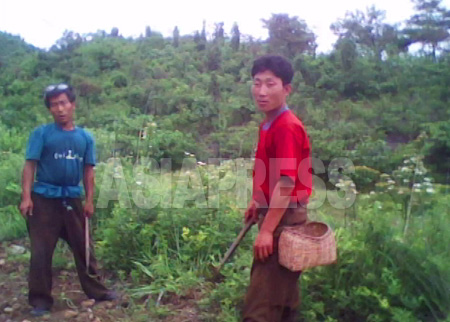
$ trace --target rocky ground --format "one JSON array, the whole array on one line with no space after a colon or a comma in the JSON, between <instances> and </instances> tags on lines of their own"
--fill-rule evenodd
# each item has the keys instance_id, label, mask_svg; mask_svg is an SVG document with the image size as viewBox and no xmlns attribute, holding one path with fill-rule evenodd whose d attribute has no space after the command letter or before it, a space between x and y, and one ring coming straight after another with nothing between
<instances>
[{"instance_id":1,"label":"rocky ground","mask_svg":"<svg viewBox=\"0 0 450 322\"><path fill-rule=\"evenodd\" d=\"M127 289L124 284L114 280L113 276L108 276L109 285L121 294L121 299L113 302L101 302L97 303L93 300L89 300L81 290L76 273L71 260L69 251L57 251L54 258L53 294L55 301L51 314L37 318L30 316L30 308L27 302L27 279L29 255L27 239L0 243L0 322L52 321L56 322L65 321L87 321L91 322L124 321L153 321L194 322L199 321L197 304L200 294L194 291L185 297L171 296L162 299L155 307L155 300L150 298L142 299L132 299L127 294Z\"/></svg>"}]
</instances>

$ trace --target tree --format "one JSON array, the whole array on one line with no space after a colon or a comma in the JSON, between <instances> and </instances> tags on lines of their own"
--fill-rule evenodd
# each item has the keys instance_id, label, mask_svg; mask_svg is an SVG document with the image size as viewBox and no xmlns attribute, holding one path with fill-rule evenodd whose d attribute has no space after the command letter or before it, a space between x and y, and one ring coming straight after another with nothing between
<instances>
[{"instance_id":1,"label":"tree","mask_svg":"<svg viewBox=\"0 0 450 322\"><path fill-rule=\"evenodd\" d=\"M431 46L431 55L435 60L436 52L439 48L440 43L448 40L450 36L449 32L450 26L450 10L448 10L441 5L441 0L412 0L415 4L415 9L419 12L412 16L407 22L407 28L405 28L404 33L411 39L410 43L420 42L424 46Z\"/></svg>"},{"instance_id":2,"label":"tree","mask_svg":"<svg viewBox=\"0 0 450 322\"><path fill-rule=\"evenodd\" d=\"M111 31L111 37L119 37L119 29L117 27L113 27Z\"/></svg>"},{"instance_id":3,"label":"tree","mask_svg":"<svg viewBox=\"0 0 450 322\"><path fill-rule=\"evenodd\" d=\"M91 101L97 99L101 93L102 92L102 88L98 85L94 83L87 79L80 77L75 77L72 82L75 87L78 91L79 96L85 99L87 108L89 111L91 107ZM86 113L87 116L90 113Z\"/></svg>"},{"instance_id":4,"label":"tree","mask_svg":"<svg viewBox=\"0 0 450 322\"><path fill-rule=\"evenodd\" d=\"M402 43L399 39L398 31L395 26L390 25L383 22L385 18L385 11L379 10L372 6L364 13L358 10L355 12L347 12L345 18L339 20L330 26L331 30L338 36L340 40L345 39L353 41L357 46L358 53L363 55L372 54L379 62L382 58L383 52L387 54L390 46L395 45L400 49Z\"/></svg>"},{"instance_id":5,"label":"tree","mask_svg":"<svg viewBox=\"0 0 450 322\"><path fill-rule=\"evenodd\" d=\"M214 101L217 102L221 100L221 96L220 87L217 76L215 72L214 72L212 73L211 74L211 79L209 88L209 92L213 97Z\"/></svg>"},{"instance_id":6,"label":"tree","mask_svg":"<svg viewBox=\"0 0 450 322\"><path fill-rule=\"evenodd\" d=\"M355 43L351 40L346 38L342 39L339 39L336 45L336 46L339 52L340 56L341 63L344 70L345 71L350 71L352 70L357 58L357 52Z\"/></svg>"},{"instance_id":7,"label":"tree","mask_svg":"<svg viewBox=\"0 0 450 322\"><path fill-rule=\"evenodd\" d=\"M74 31L65 30L62 37L56 41L56 48L52 46L52 49L58 49L69 52L69 53L73 51L81 45L83 41L83 38L77 33L72 32Z\"/></svg>"},{"instance_id":8,"label":"tree","mask_svg":"<svg viewBox=\"0 0 450 322\"><path fill-rule=\"evenodd\" d=\"M204 50L206 48L206 44L202 42L201 37L199 31L196 31L194 35L194 41L196 45L197 50L200 51Z\"/></svg>"},{"instance_id":9,"label":"tree","mask_svg":"<svg viewBox=\"0 0 450 322\"><path fill-rule=\"evenodd\" d=\"M179 41L180 35L178 27L176 26L173 31L173 46L176 48L178 48L179 44Z\"/></svg>"},{"instance_id":10,"label":"tree","mask_svg":"<svg viewBox=\"0 0 450 322\"><path fill-rule=\"evenodd\" d=\"M38 52L38 54L42 53L32 46L27 44L25 41L18 36L16 36L6 33L0 31L0 68L5 67L10 64L14 65L16 63L22 62L24 57L27 53Z\"/></svg>"},{"instance_id":11,"label":"tree","mask_svg":"<svg viewBox=\"0 0 450 322\"><path fill-rule=\"evenodd\" d=\"M286 14L272 14L271 18L267 20L263 19L264 27L268 29L269 33L269 46L271 51L280 53L292 59L295 55L303 53L314 55L317 46L315 41L316 37L312 31L310 31L304 20L301 20L297 17L290 17Z\"/></svg>"},{"instance_id":12,"label":"tree","mask_svg":"<svg viewBox=\"0 0 450 322\"><path fill-rule=\"evenodd\" d=\"M150 26L146 26L145 31L145 37L147 38L151 37L152 33L151 27Z\"/></svg>"},{"instance_id":13,"label":"tree","mask_svg":"<svg viewBox=\"0 0 450 322\"><path fill-rule=\"evenodd\" d=\"M208 50L207 55L207 66L208 70L213 71L220 69L221 65L221 60L222 60L221 56L221 52L219 47L217 44L213 44Z\"/></svg>"},{"instance_id":14,"label":"tree","mask_svg":"<svg viewBox=\"0 0 450 322\"><path fill-rule=\"evenodd\" d=\"M222 22L215 24L214 41L214 43L221 44L223 44L225 36L224 33L224 28L223 30L224 23Z\"/></svg>"},{"instance_id":15,"label":"tree","mask_svg":"<svg viewBox=\"0 0 450 322\"><path fill-rule=\"evenodd\" d=\"M206 45L207 43L205 25L205 21L203 21L203 27L201 33L201 35L197 30L196 33L194 35L194 41L196 44L197 50L201 51L206 49Z\"/></svg>"},{"instance_id":16,"label":"tree","mask_svg":"<svg viewBox=\"0 0 450 322\"><path fill-rule=\"evenodd\" d=\"M203 21L203 25L201 35L200 37L202 42L206 43L205 44L207 43L206 32L206 21Z\"/></svg>"},{"instance_id":17,"label":"tree","mask_svg":"<svg viewBox=\"0 0 450 322\"><path fill-rule=\"evenodd\" d=\"M231 46L234 51L238 51L239 50L240 42L240 32L237 23L234 23L234 24L231 31L232 36L231 39Z\"/></svg>"}]
</instances>

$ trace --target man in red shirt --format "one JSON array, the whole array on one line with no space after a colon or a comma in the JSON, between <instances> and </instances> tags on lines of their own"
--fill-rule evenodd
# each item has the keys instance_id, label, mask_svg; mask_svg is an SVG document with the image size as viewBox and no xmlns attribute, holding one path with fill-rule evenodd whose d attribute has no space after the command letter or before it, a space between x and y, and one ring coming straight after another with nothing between
<instances>
[{"instance_id":1,"label":"man in red shirt","mask_svg":"<svg viewBox=\"0 0 450 322\"><path fill-rule=\"evenodd\" d=\"M264 56L255 60L252 70L253 83L252 92L256 105L266 116L259 129L259 140L255 160L253 179L253 197L244 215L246 222L250 220L258 222L259 232L254 244L254 257L249 288L246 295L243 316L244 322L260 322L295 321L296 312L299 302L298 282L301 272L292 272L278 264L278 239L285 226L303 224L307 219L306 206L311 193L312 181L309 140L303 124L289 109L286 103L287 98L291 91L291 83L294 73L291 63L281 56Z\"/></svg>"}]
</instances>

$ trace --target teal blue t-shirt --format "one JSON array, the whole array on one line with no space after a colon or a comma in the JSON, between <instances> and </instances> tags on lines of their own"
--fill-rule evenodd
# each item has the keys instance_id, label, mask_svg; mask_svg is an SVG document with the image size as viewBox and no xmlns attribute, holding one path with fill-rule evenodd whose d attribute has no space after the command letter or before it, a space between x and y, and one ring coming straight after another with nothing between
<instances>
[{"instance_id":1,"label":"teal blue t-shirt","mask_svg":"<svg viewBox=\"0 0 450 322\"><path fill-rule=\"evenodd\" d=\"M26 150L26 160L37 160L36 181L33 187L33 191L48 198L61 198L68 197L73 198L80 197L82 193L80 183L83 177L84 165L95 165L96 161L95 156L95 143L91 134L82 128L76 127L70 131L65 131L55 123L38 126L30 135Z\"/></svg>"}]
</instances>

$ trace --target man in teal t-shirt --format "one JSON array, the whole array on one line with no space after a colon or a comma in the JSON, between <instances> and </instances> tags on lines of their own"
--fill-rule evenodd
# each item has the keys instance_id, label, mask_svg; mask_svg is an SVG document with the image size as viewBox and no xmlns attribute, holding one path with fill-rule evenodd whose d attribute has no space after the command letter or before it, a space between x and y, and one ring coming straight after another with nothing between
<instances>
[{"instance_id":1,"label":"man in teal t-shirt","mask_svg":"<svg viewBox=\"0 0 450 322\"><path fill-rule=\"evenodd\" d=\"M37 161L36 181L33 187L33 191L48 198L63 198L68 197L77 198L81 196L82 190L79 184L83 177L85 167L91 167L95 165L95 146L93 138L88 132L81 128L75 127L71 130L65 130L56 123L39 126L31 133L26 150L26 161Z\"/></svg>"},{"instance_id":2,"label":"man in teal t-shirt","mask_svg":"<svg viewBox=\"0 0 450 322\"><path fill-rule=\"evenodd\" d=\"M49 85L44 92L44 101L54 119L54 123L40 126L31 133L26 150L26 162L23 170L21 212L26 220L31 243L31 254L29 278L29 302L32 307L32 315L38 316L48 313L53 303L51 294L52 280L52 258L54 249L59 238L66 240L73 252L81 286L88 297L99 301L106 300L113 300L117 297L115 293L107 289L100 281L97 270L95 257L91 254L88 268L86 267L85 232L85 218L90 218L94 212L93 197L94 189L95 143L92 135L83 129L75 126L73 120L75 105L75 95L73 89L67 84ZM84 206L81 199L82 195L81 181L83 182L85 193ZM92 252L92 240L88 240Z\"/></svg>"}]
</instances>

